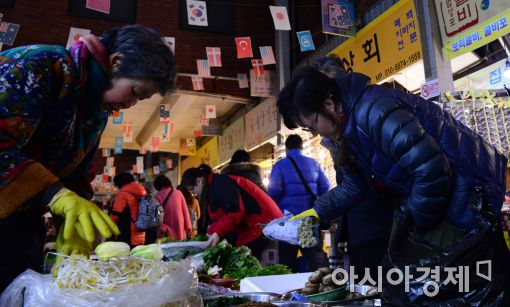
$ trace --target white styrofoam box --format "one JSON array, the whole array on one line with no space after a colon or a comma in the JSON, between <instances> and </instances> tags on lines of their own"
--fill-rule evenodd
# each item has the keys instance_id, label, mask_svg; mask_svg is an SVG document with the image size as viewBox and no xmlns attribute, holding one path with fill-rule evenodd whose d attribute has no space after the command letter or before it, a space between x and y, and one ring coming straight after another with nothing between
<instances>
[{"instance_id":1,"label":"white styrofoam box","mask_svg":"<svg viewBox=\"0 0 510 307\"><path fill-rule=\"evenodd\" d=\"M303 288L309 277L313 273L309 272L307 273L288 274L280 275L263 276L255 277L248 277L241 280L240 285L240 292L270 292L275 293L282 294L289 291L298 289Z\"/></svg>"}]
</instances>

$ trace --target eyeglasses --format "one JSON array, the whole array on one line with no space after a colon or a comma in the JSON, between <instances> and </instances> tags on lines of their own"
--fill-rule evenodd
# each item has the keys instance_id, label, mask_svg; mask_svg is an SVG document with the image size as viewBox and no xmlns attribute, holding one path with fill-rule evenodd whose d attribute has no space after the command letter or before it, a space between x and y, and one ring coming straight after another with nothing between
<instances>
[{"instance_id":1,"label":"eyeglasses","mask_svg":"<svg viewBox=\"0 0 510 307\"><path fill-rule=\"evenodd\" d=\"M308 132L317 131L318 120L319 112L317 112L315 116L315 120L310 123L309 125L305 125L305 124L301 122L300 125L303 128L301 129Z\"/></svg>"}]
</instances>

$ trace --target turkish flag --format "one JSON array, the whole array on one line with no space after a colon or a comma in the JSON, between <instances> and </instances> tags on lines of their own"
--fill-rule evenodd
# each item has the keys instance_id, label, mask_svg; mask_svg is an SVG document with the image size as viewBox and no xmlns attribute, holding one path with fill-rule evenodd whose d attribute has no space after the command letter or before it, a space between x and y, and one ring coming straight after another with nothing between
<instances>
[{"instance_id":1,"label":"turkish flag","mask_svg":"<svg viewBox=\"0 0 510 307\"><path fill-rule=\"evenodd\" d=\"M237 57L238 59L243 58L252 58L253 56L251 41L251 37L236 37L235 40L237 48Z\"/></svg>"}]
</instances>

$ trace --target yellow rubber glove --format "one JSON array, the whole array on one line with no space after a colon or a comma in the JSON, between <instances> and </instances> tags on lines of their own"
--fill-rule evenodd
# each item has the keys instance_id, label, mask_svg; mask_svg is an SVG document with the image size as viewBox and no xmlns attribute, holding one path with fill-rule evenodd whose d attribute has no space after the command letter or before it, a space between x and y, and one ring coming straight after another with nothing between
<instances>
[{"instance_id":1,"label":"yellow rubber glove","mask_svg":"<svg viewBox=\"0 0 510 307\"><path fill-rule=\"evenodd\" d=\"M297 215L296 215L289 219L289 220L293 220L300 219L310 216L315 218L317 222L320 221L319 217L317 213L314 209L309 209L305 211L304 211L301 213Z\"/></svg>"},{"instance_id":2,"label":"yellow rubber glove","mask_svg":"<svg viewBox=\"0 0 510 307\"><path fill-rule=\"evenodd\" d=\"M64 217L63 239L68 240L74 236L72 235L76 232L75 227L78 221L81 224L82 230L79 234L82 238L90 243L94 242L94 225L104 238L111 238L112 232L117 235L120 234L119 229L106 213L99 208L93 203L79 196L70 190L63 189L59 191L50 204L50 209L52 213Z\"/></svg>"},{"instance_id":3,"label":"yellow rubber glove","mask_svg":"<svg viewBox=\"0 0 510 307\"><path fill-rule=\"evenodd\" d=\"M57 252L67 255L83 255L87 256L91 253L92 249L92 245L81 237L80 234L83 230L80 224L78 222L75 227L76 227L76 231L73 232L72 236L68 239L64 239L64 226L61 226L57 238L56 242L56 246Z\"/></svg>"}]
</instances>

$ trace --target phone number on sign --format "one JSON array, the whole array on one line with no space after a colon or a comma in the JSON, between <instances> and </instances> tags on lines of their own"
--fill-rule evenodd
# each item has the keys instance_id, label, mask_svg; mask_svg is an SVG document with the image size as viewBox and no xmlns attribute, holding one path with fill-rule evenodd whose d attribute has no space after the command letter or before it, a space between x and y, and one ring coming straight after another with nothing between
<instances>
[{"instance_id":1,"label":"phone number on sign","mask_svg":"<svg viewBox=\"0 0 510 307\"><path fill-rule=\"evenodd\" d=\"M389 67L384 70L384 73L378 73L375 80L380 81L383 77L387 77L390 76L408 66L416 62L421 59L421 53L422 52L418 51L413 54L407 57L407 59L401 60L397 62L392 66Z\"/></svg>"}]
</instances>

